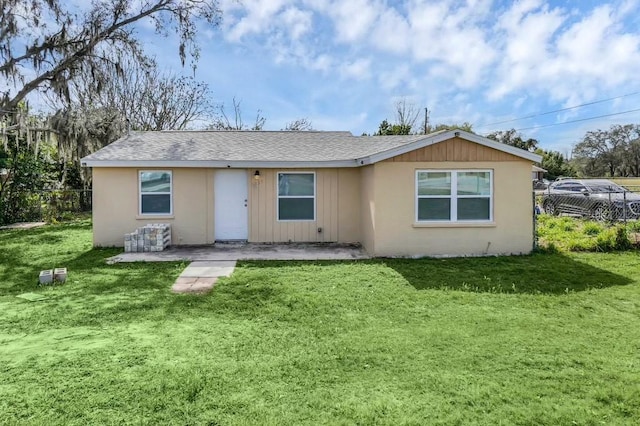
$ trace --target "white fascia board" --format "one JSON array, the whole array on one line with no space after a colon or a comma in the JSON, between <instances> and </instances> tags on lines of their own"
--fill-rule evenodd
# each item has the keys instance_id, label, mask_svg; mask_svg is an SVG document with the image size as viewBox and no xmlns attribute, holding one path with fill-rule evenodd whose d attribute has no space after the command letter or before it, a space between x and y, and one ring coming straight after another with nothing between
<instances>
[{"instance_id":1,"label":"white fascia board","mask_svg":"<svg viewBox=\"0 0 640 426\"><path fill-rule=\"evenodd\" d=\"M358 165L363 165L375 163L418 149L438 143L455 137L454 132L450 131L450 132L443 133L432 136L428 136L422 139L388 150L373 154L365 158L357 159Z\"/></svg>"},{"instance_id":2,"label":"white fascia board","mask_svg":"<svg viewBox=\"0 0 640 426\"><path fill-rule=\"evenodd\" d=\"M197 161L193 160L189 161L145 160L138 161L132 160L81 160L81 165L85 167L112 167L167 168L327 168L350 167L357 167L360 165L354 160L348 160L301 162L293 162L280 161L276 162L264 161Z\"/></svg>"},{"instance_id":3,"label":"white fascia board","mask_svg":"<svg viewBox=\"0 0 640 426\"><path fill-rule=\"evenodd\" d=\"M542 156L486 138L460 130L453 130L424 138L386 151L380 152L364 158L360 158L356 160L359 166L375 163L422 148L442 142L450 139L456 137L507 153L522 158L538 163L542 161Z\"/></svg>"}]
</instances>

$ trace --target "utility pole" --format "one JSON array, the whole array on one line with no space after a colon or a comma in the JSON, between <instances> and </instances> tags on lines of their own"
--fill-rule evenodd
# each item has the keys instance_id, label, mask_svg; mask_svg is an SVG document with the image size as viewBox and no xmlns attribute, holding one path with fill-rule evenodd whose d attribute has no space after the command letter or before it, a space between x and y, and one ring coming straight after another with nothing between
<instances>
[{"instance_id":1,"label":"utility pole","mask_svg":"<svg viewBox=\"0 0 640 426\"><path fill-rule=\"evenodd\" d=\"M427 134L428 132L428 118L429 112L427 107L425 107L424 127L424 134Z\"/></svg>"}]
</instances>

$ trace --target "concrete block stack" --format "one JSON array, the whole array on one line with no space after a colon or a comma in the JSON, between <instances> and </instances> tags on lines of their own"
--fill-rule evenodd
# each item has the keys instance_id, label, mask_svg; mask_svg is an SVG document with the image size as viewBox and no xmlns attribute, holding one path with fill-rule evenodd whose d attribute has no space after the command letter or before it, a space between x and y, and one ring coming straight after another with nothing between
<instances>
[{"instance_id":1,"label":"concrete block stack","mask_svg":"<svg viewBox=\"0 0 640 426\"><path fill-rule=\"evenodd\" d=\"M125 235L124 240L125 252L159 252L171 245L171 224L148 224L137 229L133 232Z\"/></svg>"}]
</instances>

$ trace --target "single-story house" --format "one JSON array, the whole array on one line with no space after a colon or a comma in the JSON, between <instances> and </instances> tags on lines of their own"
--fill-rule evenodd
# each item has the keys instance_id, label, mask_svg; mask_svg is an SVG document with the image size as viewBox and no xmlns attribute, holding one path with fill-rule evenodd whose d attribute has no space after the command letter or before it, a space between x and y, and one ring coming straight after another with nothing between
<instances>
[{"instance_id":1,"label":"single-story house","mask_svg":"<svg viewBox=\"0 0 640 426\"><path fill-rule=\"evenodd\" d=\"M536 165L533 165L532 172L532 180L539 180L539 181L543 180L544 174L548 171Z\"/></svg>"},{"instance_id":2,"label":"single-story house","mask_svg":"<svg viewBox=\"0 0 640 426\"><path fill-rule=\"evenodd\" d=\"M452 256L529 253L533 246L533 206L531 183L532 164L542 159L538 155L459 130L421 135L395 136L353 136L350 132L228 131L179 131L133 132L82 160L82 165L93 168L93 241L95 246L123 246L123 234L147 223L171 223L173 245L212 244L217 241L236 240L260 243L316 242L359 243L373 256Z\"/></svg>"}]
</instances>

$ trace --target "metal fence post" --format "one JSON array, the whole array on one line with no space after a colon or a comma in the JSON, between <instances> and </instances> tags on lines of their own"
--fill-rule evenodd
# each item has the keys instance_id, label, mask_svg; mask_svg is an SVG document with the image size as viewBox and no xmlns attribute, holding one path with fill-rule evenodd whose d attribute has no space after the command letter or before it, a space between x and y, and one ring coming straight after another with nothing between
<instances>
[{"instance_id":1,"label":"metal fence post","mask_svg":"<svg viewBox=\"0 0 640 426\"><path fill-rule=\"evenodd\" d=\"M533 245L532 249L535 250L538 248L538 239L537 228L538 210L537 212L538 207L536 201L536 194L535 190L532 191L533 207L532 211L533 215Z\"/></svg>"}]
</instances>

